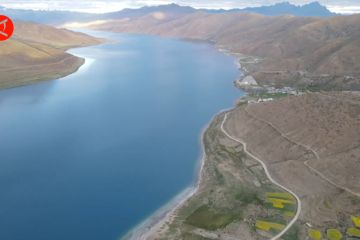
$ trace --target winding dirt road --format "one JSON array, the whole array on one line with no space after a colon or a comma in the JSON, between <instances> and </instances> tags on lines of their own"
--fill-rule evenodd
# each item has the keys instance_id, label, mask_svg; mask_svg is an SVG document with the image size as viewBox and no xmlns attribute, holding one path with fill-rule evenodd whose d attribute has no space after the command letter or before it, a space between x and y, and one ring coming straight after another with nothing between
<instances>
[{"instance_id":1,"label":"winding dirt road","mask_svg":"<svg viewBox=\"0 0 360 240\"><path fill-rule=\"evenodd\" d=\"M279 183L275 180L273 178L269 172L267 167L265 163L260 159L247 150L247 143L242 140L232 136L225 130L224 126L227 119L229 113L226 113L223 120L221 124L221 131L229 138L243 145L244 148L244 152L253 158L262 165L266 175L271 182L294 196L297 202L297 209L296 213L294 217L288 224L284 229L275 236L274 236L269 240L276 240L283 236L295 223L298 219L300 215L301 211L301 201L299 197L292 191Z\"/></svg>"}]
</instances>

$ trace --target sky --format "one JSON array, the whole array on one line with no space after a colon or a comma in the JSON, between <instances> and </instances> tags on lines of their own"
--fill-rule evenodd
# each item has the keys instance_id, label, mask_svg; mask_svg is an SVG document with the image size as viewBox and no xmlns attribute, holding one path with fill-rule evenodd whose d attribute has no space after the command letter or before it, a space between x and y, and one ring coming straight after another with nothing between
<instances>
[{"instance_id":1,"label":"sky","mask_svg":"<svg viewBox=\"0 0 360 240\"><path fill-rule=\"evenodd\" d=\"M149 6L176 3L180 5L185 5L197 8L209 8L213 9L222 8L224 9L252 7L266 5L271 5L275 3L286 1L286 0L0 0L0 5L8 8L42 10L67 10L83 12L100 13L116 11L126 8L136 8L144 6ZM350 14L353 13L360 13L360 0L317 0L322 4L328 7L332 11L338 13ZM315 0L288 0L290 2L297 5L302 5L313 1Z\"/></svg>"}]
</instances>

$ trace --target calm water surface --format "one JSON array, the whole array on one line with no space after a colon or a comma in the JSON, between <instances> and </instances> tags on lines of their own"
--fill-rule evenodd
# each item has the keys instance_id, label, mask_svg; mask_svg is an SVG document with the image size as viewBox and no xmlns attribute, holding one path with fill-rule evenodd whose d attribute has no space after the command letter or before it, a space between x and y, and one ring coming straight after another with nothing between
<instances>
[{"instance_id":1,"label":"calm water surface","mask_svg":"<svg viewBox=\"0 0 360 240\"><path fill-rule=\"evenodd\" d=\"M233 59L218 52L208 45L147 36L102 33L102 36L115 40L109 44L73 50L77 54L87 57L90 64L71 76L59 80L44 82L39 84L0 91L0 240L115 240L139 223L192 183L197 162L201 153L199 138L202 129L218 111L231 106L242 93L233 87L232 82L239 74Z\"/></svg>"}]
</instances>

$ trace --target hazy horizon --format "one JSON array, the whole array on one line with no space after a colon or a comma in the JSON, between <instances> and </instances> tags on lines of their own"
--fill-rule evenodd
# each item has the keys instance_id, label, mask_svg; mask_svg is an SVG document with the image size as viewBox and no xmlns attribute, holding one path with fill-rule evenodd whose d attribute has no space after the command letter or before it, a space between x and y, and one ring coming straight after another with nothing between
<instances>
[{"instance_id":1,"label":"hazy horizon","mask_svg":"<svg viewBox=\"0 0 360 240\"><path fill-rule=\"evenodd\" d=\"M0 5L7 8L39 10L63 10L94 13L101 13L117 11L127 8L138 8L144 6L148 6L161 5L175 3L181 5L195 7L193 8L224 9L239 8L254 7L268 5L272 5L277 3L287 1L285 0L246 0L242 1L234 0L219 1L199 0L80 0L76 1L68 0L3 0ZM319 0L318 2L325 6L330 10L336 13L350 14L355 13L360 13L360 2L356 0ZM315 1L309 0L289 0L288 2L298 5L302 5Z\"/></svg>"}]
</instances>

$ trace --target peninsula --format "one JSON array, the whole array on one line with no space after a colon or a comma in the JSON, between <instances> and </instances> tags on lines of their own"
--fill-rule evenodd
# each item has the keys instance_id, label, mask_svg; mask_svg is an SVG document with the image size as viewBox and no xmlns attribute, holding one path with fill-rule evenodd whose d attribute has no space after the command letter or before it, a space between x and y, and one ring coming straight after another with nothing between
<instances>
[{"instance_id":1,"label":"peninsula","mask_svg":"<svg viewBox=\"0 0 360 240\"><path fill-rule=\"evenodd\" d=\"M0 88L6 88L29 84L45 80L61 78L74 72L84 63L84 59L76 57L66 52L70 48L80 47L98 44L102 42L102 40L80 33L44 25L27 22L17 21L15 24L15 31L12 38L0 44L0 67L1 71L0 80Z\"/></svg>"}]
</instances>

